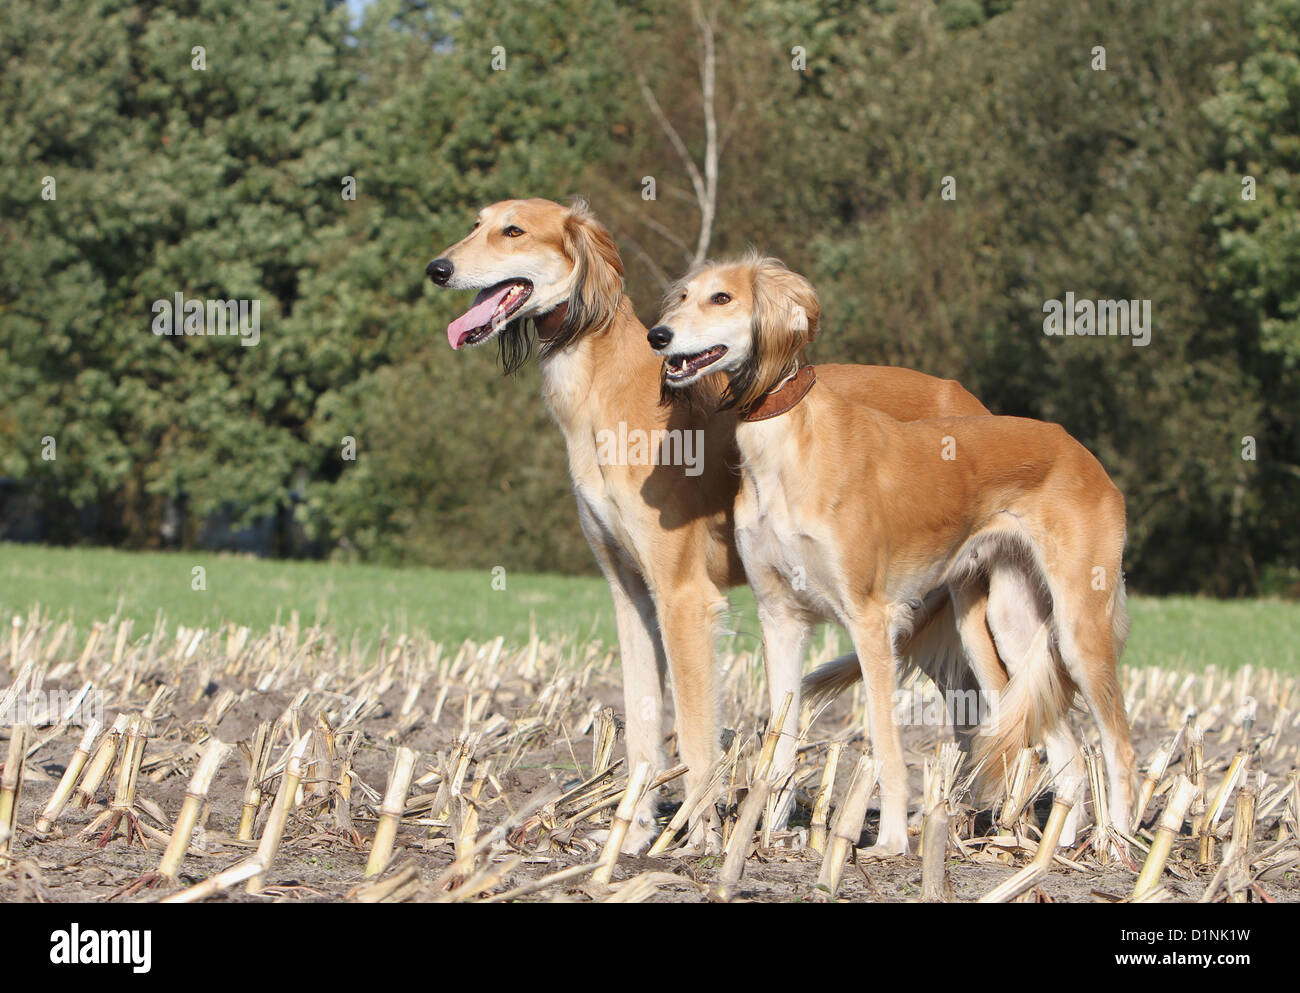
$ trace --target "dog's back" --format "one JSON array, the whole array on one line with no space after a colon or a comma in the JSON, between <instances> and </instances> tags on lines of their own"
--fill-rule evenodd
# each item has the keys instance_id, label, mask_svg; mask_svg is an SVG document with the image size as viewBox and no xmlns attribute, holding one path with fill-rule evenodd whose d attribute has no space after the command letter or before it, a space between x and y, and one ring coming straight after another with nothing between
<instances>
[{"instance_id":1,"label":"dog's back","mask_svg":"<svg viewBox=\"0 0 1300 993\"><path fill-rule=\"evenodd\" d=\"M991 412L972 394L954 380L946 380L905 368L873 365L819 364L816 369L818 379L851 402L871 408L903 421L932 418L987 415Z\"/></svg>"}]
</instances>

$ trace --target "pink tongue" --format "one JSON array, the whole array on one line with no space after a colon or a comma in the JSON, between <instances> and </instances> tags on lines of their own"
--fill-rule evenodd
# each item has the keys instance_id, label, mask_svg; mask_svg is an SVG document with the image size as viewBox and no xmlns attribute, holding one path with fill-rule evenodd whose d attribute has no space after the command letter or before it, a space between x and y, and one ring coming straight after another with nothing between
<instances>
[{"instance_id":1,"label":"pink tongue","mask_svg":"<svg viewBox=\"0 0 1300 993\"><path fill-rule=\"evenodd\" d=\"M492 315L499 303L513 287L513 283L496 290L484 290L478 295L473 306L464 314L449 324L447 329L449 342L453 349L459 349L471 332L489 323Z\"/></svg>"}]
</instances>

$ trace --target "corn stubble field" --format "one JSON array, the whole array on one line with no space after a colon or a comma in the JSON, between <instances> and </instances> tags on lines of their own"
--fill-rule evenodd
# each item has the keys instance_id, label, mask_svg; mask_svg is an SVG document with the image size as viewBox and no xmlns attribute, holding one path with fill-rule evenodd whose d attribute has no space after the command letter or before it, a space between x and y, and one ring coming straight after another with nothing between
<instances>
[{"instance_id":1,"label":"corn stubble field","mask_svg":"<svg viewBox=\"0 0 1300 993\"><path fill-rule=\"evenodd\" d=\"M723 852L706 858L684 852L684 823L708 796L682 796L680 767L657 776L624 767L618 722L621 695L615 651L569 640L443 644L405 636L364 646L296 622L258 634L243 626L139 630L116 616L83 631L34 610L14 621L0 660L0 711L23 718L0 729L0 901L659 901L1288 901L1300 901L1300 692L1297 677L1250 666L1231 674L1128 668L1122 674L1143 781L1139 826L1109 824L1099 755L1089 746L1088 824L1070 850L1038 842L1055 837L1067 804L1052 799L1040 756L1027 749L1005 773L1002 796L972 803L960 754L940 727L904 728L913 785L913 855L870 863L854 853L874 836L876 765L864 751L860 698L848 693L818 715L802 714L800 760L792 781L774 783L766 765L773 741L759 657L746 651L722 656L721 696L728 748L713 771ZM637 795L661 783L661 837L649 856L619 856L618 845ZM795 789L797 803L789 831L772 832L765 820L783 789ZM65 720L82 693L103 703L103 721L73 727ZM839 653L827 642L814 662Z\"/></svg>"}]
</instances>

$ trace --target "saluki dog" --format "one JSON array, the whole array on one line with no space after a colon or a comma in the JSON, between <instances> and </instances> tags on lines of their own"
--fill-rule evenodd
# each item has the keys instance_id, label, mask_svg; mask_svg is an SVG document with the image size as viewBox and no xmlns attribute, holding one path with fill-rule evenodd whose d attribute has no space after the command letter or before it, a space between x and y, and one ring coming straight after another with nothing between
<instances>
[{"instance_id":1,"label":"saluki dog","mask_svg":"<svg viewBox=\"0 0 1300 993\"><path fill-rule=\"evenodd\" d=\"M1057 425L1015 417L963 417L901 422L849 395L842 375L831 379L804 362L805 348L818 331L818 300L811 284L776 260L753 255L727 264L706 264L673 287L648 342L664 360L664 379L669 388L684 388L704 375L725 374L724 404L740 414L734 430L743 478L734 511L736 543L762 612L803 624L822 619L838 622L851 634L866 690L870 738L881 767L881 820L873 855L893 855L907 851L907 778L899 730L892 710L897 654L924 596L944 586L950 590L960 618L967 589L994 581L999 591L988 602L988 628L1012 675L997 701L992 728L976 742L987 769L1049 730L1064 731L1076 691L1080 691L1099 727L1116 824L1128 829L1134 757L1116 667L1128 630L1121 562L1125 536L1124 498L1094 456ZM973 664L985 646L965 643Z\"/></svg>"},{"instance_id":2,"label":"saluki dog","mask_svg":"<svg viewBox=\"0 0 1300 993\"><path fill-rule=\"evenodd\" d=\"M734 413L716 413L716 402L693 402L680 392L674 404L663 400L660 361L646 346L646 332L624 291L622 263L613 239L581 200L570 206L532 198L499 202L481 210L471 231L427 266L427 274L438 286L479 291L471 308L447 327L450 344L456 349L497 339L507 373L525 361L536 340L545 399L564 436L581 526L611 589L623 671L628 768L644 760L664 770L663 683L665 668L671 672L679 746L689 792L706 775L719 750L713 647L715 631L726 606L725 589L746 581L734 540L732 517L738 486ZM898 418L987 414L986 409L957 383L903 369L865 366L824 366L820 376L856 404L873 405ZM942 686L967 687L973 682L955 630L951 601L941 595L926 602L926 619L904 647ZM799 714L801 664L807 639L801 632L784 638L779 617L763 615L770 700L794 694L793 715ZM653 459L610 458L601 434L621 429L651 438L674 437L654 432L697 432L704 459L696 467L669 464L658 447ZM649 797L639 807L624 850L641 852L654 837L653 808ZM775 769L793 769L796 738L787 733L776 755ZM691 846L711 845L706 817L690 825ZM696 393L707 393L708 381L697 384ZM788 796L778 820L790 809Z\"/></svg>"}]
</instances>

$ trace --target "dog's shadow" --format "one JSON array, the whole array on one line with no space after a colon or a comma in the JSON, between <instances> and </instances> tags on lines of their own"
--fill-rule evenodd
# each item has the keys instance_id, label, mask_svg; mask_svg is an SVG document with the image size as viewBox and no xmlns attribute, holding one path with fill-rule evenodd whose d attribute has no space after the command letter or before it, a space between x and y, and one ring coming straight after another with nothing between
<instances>
[{"instance_id":1,"label":"dog's shadow","mask_svg":"<svg viewBox=\"0 0 1300 993\"><path fill-rule=\"evenodd\" d=\"M723 517L730 529L735 499L740 485L739 457L735 437L736 416L731 410L713 413L683 404L674 404L662 429L665 433L653 453L653 467L640 488L643 501L658 513L660 527L666 531L675 531L702 519Z\"/></svg>"}]
</instances>

